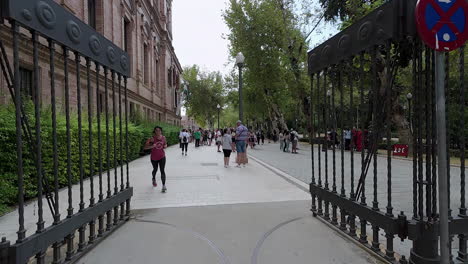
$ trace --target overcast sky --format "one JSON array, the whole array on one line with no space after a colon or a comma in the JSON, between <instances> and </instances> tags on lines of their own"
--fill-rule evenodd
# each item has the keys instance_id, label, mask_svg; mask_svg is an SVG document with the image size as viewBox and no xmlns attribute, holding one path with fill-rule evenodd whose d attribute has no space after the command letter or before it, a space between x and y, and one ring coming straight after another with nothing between
<instances>
[{"instance_id":1,"label":"overcast sky","mask_svg":"<svg viewBox=\"0 0 468 264\"><path fill-rule=\"evenodd\" d=\"M223 11L226 7L226 0L173 0L173 43L178 58L182 66L186 66L196 64L207 70L214 71L220 71L228 74L234 65L232 61L229 65L228 41L222 37L230 32L222 18ZM337 32L334 26L322 23L319 27L321 30L312 35L312 47L326 39Z\"/></svg>"}]
</instances>

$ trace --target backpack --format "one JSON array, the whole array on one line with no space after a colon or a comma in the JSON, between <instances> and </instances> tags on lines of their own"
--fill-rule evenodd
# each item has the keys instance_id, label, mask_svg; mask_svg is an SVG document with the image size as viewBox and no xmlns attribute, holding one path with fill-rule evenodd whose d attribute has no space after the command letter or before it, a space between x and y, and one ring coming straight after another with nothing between
<instances>
[{"instance_id":1,"label":"backpack","mask_svg":"<svg viewBox=\"0 0 468 264\"><path fill-rule=\"evenodd\" d=\"M187 137L185 135L183 138L183 143L187 143Z\"/></svg>"},{"instance_id":2,"label":"backpack","mask_svg":"<svg viewBox=\"0 0 468 264\"><path fill-rule=\"evenodd\" d=\"M290 141L294 141L295 139L295 134L294 133L290 133Z\"/></svg>"}]
</instances>

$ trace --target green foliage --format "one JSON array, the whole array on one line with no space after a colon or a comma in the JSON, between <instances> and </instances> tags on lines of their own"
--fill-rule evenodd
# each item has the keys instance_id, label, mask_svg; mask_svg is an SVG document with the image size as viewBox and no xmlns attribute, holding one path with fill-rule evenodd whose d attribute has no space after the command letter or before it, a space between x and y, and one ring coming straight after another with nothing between
<instances>
[{"instance_id":1,"label":"green foliage","mask_svg":"<svg viewBox=\"0 0 468 264\"><path fill-rule=\"evenodd\" d=\"M193 66L184 68L183 77L188 83L189 91L185 104L188 116L192 116L196 119L197 123L204 127L206 126L213 127L215 126L215 121L217 118L217 104L224 105L224 94L225 94L222 75L218 72L208 72L202 71L198 66L194 65Z\"/></svg>"},{"instance_id":2,"label":"green foliage","mask_svg":"<svg viewBox=\"0 0 468 264\"><path fill-rule=\"evenodd\" d=\"M230 43L230 51L233 58L239 51L245 55L244 82L244 115L250 120L260 120L264 116L281 126L286 116L291 122L301 113L305 112L302 101L307 95L308 85L307 81L306 56L307 46L304 35L301 31L298 17L294 11L294 1L285 0L281 1L275 0L230 0L224 15L224 19L231 32L228 36Z\"/></svg>"},{"instance_id":3,"label":"green foliage","mask_svg":"<svg viewBox=\"0 0 468 264\"><path fill-rule=\"evenodd\" d=\"M81 145L79 138L79 121L76 113L72 113L70 120L70 141L71 175L72 183L77 183L80 178L80 159L83 159L83 177L87 179L91 174L96 175L99 170L99 163L98 159L99 147L102 155L102 167L104 172L109 167L113 167L114 151L115 144L116 148L117 162L119 162L121 155L125 161L125 120L122 120L122 136L120 133L120 121L116 119L115 140L114 144L114 126L111 118L109 126L109 152L106 145L107 140L106 133L105 118L101 117L100 132L95 116L92 121L91 146L94 158L90 160L90 141L87 114L83 112L82 128L81 132L82 136ZM16 203L17 199L17 166L16 143L15 110L12 105L0 106L0 143L1 147L0 152L0 214ZM158 125L162 127L169 145L178 144L178 137L179 127L170 125L139 120L138 124L132 123L128 124L128 160L130 161L140 157L143 152L143 144L147 138L151 137L154 126ZM53 133L51 113L51 109L42 109L41 114L42 166L47 179L51 185L54 179ZM67 142L66 119L64 114L57 113L57 157L58 161L57 174L60 187L66 186L68 182L67 159ZM32 145L23 136L23 160L25 199L30 199L36 197L37 173L34 158L31 152ZM34 124L32 105L27 103L25 107L28 114L30 125ZM109 153L110 164L107 163L106 154ZM35 128L31 127L34 139L35 137ZM122 137L122 155L120 152L121 138ZM101 147L97 142L101 136ZM80 155L80 145L82 150Z\"/></svg>"},{"instance_id":4,"label":"green foliage","mask_svg":"<svg viewBox=\"0 0 468 264\"><path fill-rule=\"evenodd\" d=\"M335 22L339 19L342 23L341 27L344 29L372 11L386 2L386 0L364 0L366 1L358 0L319 0L320 3L324 11L324 17L326 21L331 21Z\"/></svg>"}]
</instances>

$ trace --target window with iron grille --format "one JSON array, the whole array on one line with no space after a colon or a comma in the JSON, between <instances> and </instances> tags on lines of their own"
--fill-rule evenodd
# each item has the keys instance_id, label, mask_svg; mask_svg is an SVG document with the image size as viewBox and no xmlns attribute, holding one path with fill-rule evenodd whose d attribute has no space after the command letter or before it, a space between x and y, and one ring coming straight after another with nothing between
<instances>
[{"instance_id":1,"label":"window with iron grille","mask_svg":"<svg viewBox=\"0 0 468 264\"><path fill-rule=\"evenodd\" d=\"M149 59L148 48L147 44L144 44L143 47L143 51L144 73L144 82L145 84L149 84Z\"/></svg>"},{"instance_id":2,"label":"window with iron grille","mask_svg":"<svg viewBox=\"0 0 468 264\"><path fill-rule=\"evenodd\" d=\"M104 96L106 96L102 93L99 93L99 98L98 96L99 103L98 101L99 110L98 108L99 112L99 113L103 113L105 109L104 110L105 105Z\"/></svg>"},{"instance_id":3,"label":"window with iron grille","mask_svg":"<svg viewBox=\"0 0 468 264\"><path fill-rule=\"evenodd\" d=\"M33 73L31 70L21 67L20 68L20 88L23 94L23 95L28 96L32 99L35 94L33 93L35 92L33 88L32 81L33 83Z\"/></svg>"},{"instance_id":4,"label":"window with iron grille","mask_svg":"<svg viewBox=\"0 0 468 264\"><path fill-rule=\"evenodd\" d=\"M88 22L89 26L90 26L95 29L97 28L96 25L96 0L88 0Z\"/></svg>"},{"instance_id":5,"label":"window with iron grille","mask_svg":"<svg viewBox=\"0 0 468 264\"><path fill-rule=\"evenodd\" d=\"M129 115L131 120L133 120L135 117L135 104L131 102L129 104Z\"/></svg>"},{"instance_id":6,"label":"window with iron grille","mask_svg":"<svg viewBox=\"0 0 468 264\"><path fill-rule=\"evenodd\" d=\"M122 35L123 39L122 38L123 44L123 48L128 54L130 51L131 37L131 33L130 22L125 18L123 18L123 23L122 27L123 33Z\"/></svg>"}]
</instances>

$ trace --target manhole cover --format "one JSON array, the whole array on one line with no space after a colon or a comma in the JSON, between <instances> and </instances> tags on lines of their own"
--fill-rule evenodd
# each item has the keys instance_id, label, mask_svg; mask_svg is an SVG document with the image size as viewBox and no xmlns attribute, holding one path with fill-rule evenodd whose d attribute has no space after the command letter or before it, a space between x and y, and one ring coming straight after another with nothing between
<instances>
[{"instance_id":1,"label":"manhole cover","mask_svg":"<svg viewBox=\"0 0 468 264\"><path fill-rule=\"evenodd\" d=\"M218 166L218 163L201 163L202 166Z\"/></svg>"}]
</instances>

